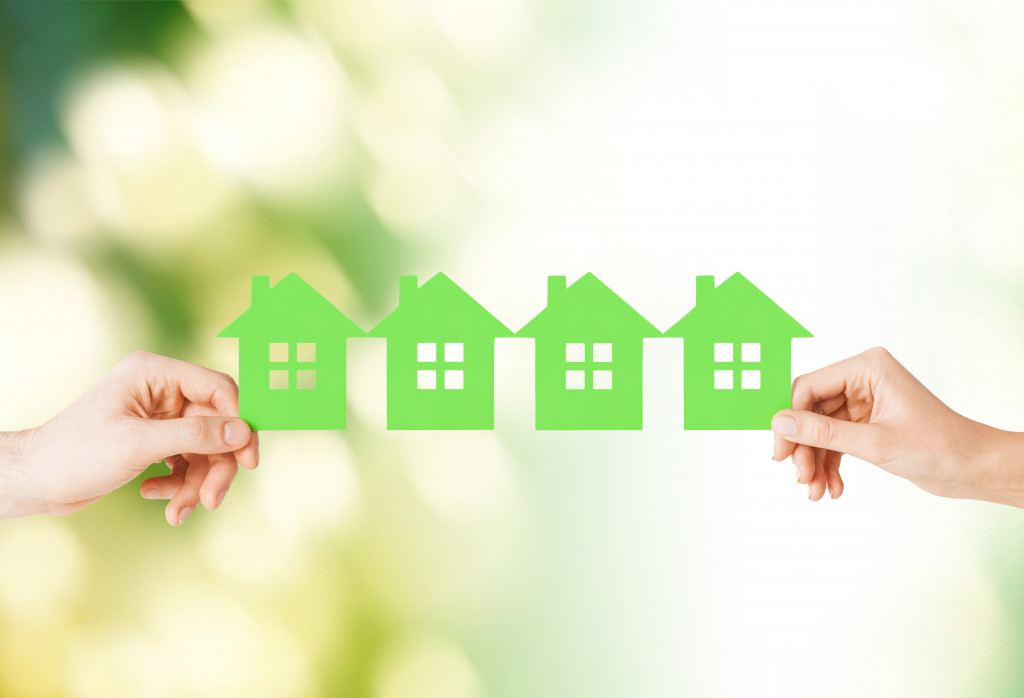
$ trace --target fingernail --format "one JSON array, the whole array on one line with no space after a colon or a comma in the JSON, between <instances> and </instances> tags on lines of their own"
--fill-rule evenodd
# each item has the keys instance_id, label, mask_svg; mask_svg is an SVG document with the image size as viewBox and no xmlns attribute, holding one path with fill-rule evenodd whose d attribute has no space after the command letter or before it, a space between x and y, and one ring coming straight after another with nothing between
<instances>
[{"instance_id":1,"label":"fingernail","mask_svg":"<svg viewBox=\"0 0 1024 698\"><path fill-rule=\"evenodd\" d=\"M186 507L180 511L178 521L179 526L184 523L193 511L193 507Z\"/></svg>"},{"instance_id":2,"label":"fingernail","mask_svg":"<svg viewBox=\"0 0 1024 698\"><path fill-rule=\"evenodd\" d=\"M811 486L809 485L807 485L807 494L809 499L811 499Z\"/></svg>"},{"instance_id":3,"label":"fingernail","mask_svg":"<svg viewBox=\"0 0 1024 698\"><path fill-rule=\"evenodd\" d=\"M153 487L155 488L150 488L144 491L141 495L146 499L156 499L160 498L160 489Z\"/></svg>"},{"instance_id":4,"label":"fingernail","mask_svg":"<svg viewBox=\"0 0 1024 698\"><path fill-rule=\"evenodd\" d=\"M241 445L245 443L248 437L248 428L240 421L230 421L225 423L224 432L224 438L226 443L230 445Z\"/></svg>"},{"instance_id":5,"label":"fingernail","mask_svg":"<svg viewBox=\"0 0 1024 698\"><path fill-rule=\"evenodd\" d=\"M791 416L785 415L780 415L773 418L772 423L772 430L776 433L785 436L792 436L797 434L797 420Z\"/></svg>"},{"instance_id":6,"label":"fingernail","mask_svg":"<svg viewBox=\"0 0 1024 698\"><path fill-rule=\"evenodd\" d=\"M228 488L225 488L220 491L216 497L215 504L215 508L219 507L225 496Z\"/></svg>"}]
</instances>

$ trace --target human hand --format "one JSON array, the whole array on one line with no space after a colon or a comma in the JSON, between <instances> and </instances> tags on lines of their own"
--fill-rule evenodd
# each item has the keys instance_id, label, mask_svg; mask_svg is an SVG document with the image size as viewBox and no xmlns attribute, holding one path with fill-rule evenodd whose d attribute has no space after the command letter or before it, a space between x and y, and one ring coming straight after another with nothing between
<instances>
[{"instance_id":1,"label":"human hand","mask_svg":"<svg viewBox=\"0 0 1024 698\"><path fill-rule=\"evenodd\" d=\"M200 501L210 511L218 507L237 473L238 464L251 470L258 465L258 437L238 416L238 388L231 377L190 363L144 352L136 352L126 357L81 397L39 428L0 435L0 496L0 516L16 516L37 513L68 514L77 511L138 476L153 463L165 460L172 472L168 475L150 478L140 485L144 498L169 500L165 510L166 521L175 526L184 522Z\"/></svg>"},{"instance_id":2,"label":"human hand","mask_svg":"<svg viewBox=\"0 0 1024 698\"><path fill-rule=\"evenodd\" d=\"M843 493L843 482L838 469L843 453L865 460L930 492L941 496L980 499L1024 507L1024 469L1019 458L1021 434L999 430L966 418L946 406L883 348L874 348L796 379L792 387L792 409L780 410L771 421L775 438L773 460L780 461L791 456L797 471L798 482L808 485L810 500L820 500L827 488L835 499Z\"/></svg>"}]
</instances>

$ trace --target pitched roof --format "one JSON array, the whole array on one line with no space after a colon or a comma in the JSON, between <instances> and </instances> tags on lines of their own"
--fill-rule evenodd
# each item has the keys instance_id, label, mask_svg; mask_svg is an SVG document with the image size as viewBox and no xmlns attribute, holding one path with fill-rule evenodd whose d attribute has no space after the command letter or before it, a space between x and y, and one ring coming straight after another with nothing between
<instances>
[{"instance_id":1,"label":"pitched roof","mask_svg":"<svg viewBox=\"0 0 1024 698\"><path fill-rule=\"evenodd\" d=\"M268 276L252 276L252 295L250 307L218 334L217 337L239 337L267 326L286 331L318 330L331 329L341 336L361 336L366 333L293 271L271 288Z\"/></svg>"},{"instance_id":2,"label":"pitched roof","mask_svg":"<svg viewBox=\"0 0 1024 698\"><path fill-rule=\"evenodd\" d=\"M513 334L510 330L460 287L443 273L438 273L418 287L416 276L402 276L399 280L399 305L369 332L367 336L384 337L404 334L419 336L430 333L448 332L455 336L507 337Z\"/></svg>"},{"instance_id":3,"label":"pitched roof","mask_svg":"<svg viewBox=\"0 0 1024 698\"><path fill-rule=\"evenodd\" d=\"M591 334L596 331L643 337L661 336L661 332L656 328L593 274L588 272L570 286L566 287L564 276L549 276L547 306L515 334L524 337L536 337L548 334L582 333Z\"/></svg>"},{"instance_id":4,"label":"pitched roof","mask_svg":"<svg viewBox=\"0 0 1024 698\"><path fill-rule=\"evenodd\" d=\"M718 328L730 331L743 330L757 336L809 337L814 336L738 271L715 288L712 277L699 277L696 304L687 314L665 332L665 336L679 337L712 331ZM701 284L701 279L707 279L707 285Z\"/></svg>"}]
</instances>

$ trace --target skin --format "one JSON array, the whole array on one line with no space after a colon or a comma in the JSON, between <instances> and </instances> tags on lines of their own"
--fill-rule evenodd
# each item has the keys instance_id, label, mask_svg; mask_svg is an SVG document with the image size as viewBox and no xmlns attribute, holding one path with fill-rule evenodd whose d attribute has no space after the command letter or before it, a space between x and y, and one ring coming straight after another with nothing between
<instances>
[{"instance_id":1,"label":"skin","mask_svg":"<svg viewBox=\"0 0 1024 698\"><path fill-rule=\"evenodd\" d=\"M843 494L843 483L839 470L843 453L871 463L937 496L976 499L1024 508L1024 434L997 429L966 418L942 403L884 348L874 348L796 379L792 387L792 408L778 412L771 421L774 435L773 460L791 459L796 468L798 482L808 485L809 499L820 500L828 489L833 499Z\"/></svg>"},{"instance_id":2,"label":"skin","mask_svg":"<svg viewBox=\"0 0 1024 698\"><path fill-rule=\"evenodd\" d=\"M170 474L145 480L139 490L146 499L169 499L164 515L174 527L184 522L200 502L210 511L219 507L240 466L253 470L258 464L258 437L238 415L238 387L230 376L182 361L137 351L124 359L82 396L45 424L25 431L0 433L0 517L5 518L41 513L60 515L76 512L137 477L154 462L165 461L171 470Z\"/></svg>"}]
</instances>

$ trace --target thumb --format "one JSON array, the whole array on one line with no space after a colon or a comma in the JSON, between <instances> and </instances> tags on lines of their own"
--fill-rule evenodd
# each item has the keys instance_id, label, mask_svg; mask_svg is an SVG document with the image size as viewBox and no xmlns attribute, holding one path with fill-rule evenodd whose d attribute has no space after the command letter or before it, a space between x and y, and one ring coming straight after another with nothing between
<instances>
[{"instance_id":1,"label":"thumb","mask_svg":"<svg viewBox=\"0 0 1024 698\"><path fill-rule=\"evenodd\" d=\"M787 409L778 412L773 418L771 425L773 432L780 437L790 442L842 452L872 463L879 463L882 459L878 451L879 425L861 423L837 419L809 411Z\"/></svg>"},{"instance_id":2,"label":"thumb","mask_svg":"<svg viewBox=\"0 0 1024 698\"><path fill-rule=\"evenodd\" d=\"M251 431L247 423L237 418L216 416L191 416L180 418L159 420L155 419L141 420L137 445L139 454L150 462L157 462L173 455L184 453L215 454L238 450L249 442Z\"/></svg>"}]
</instances>

